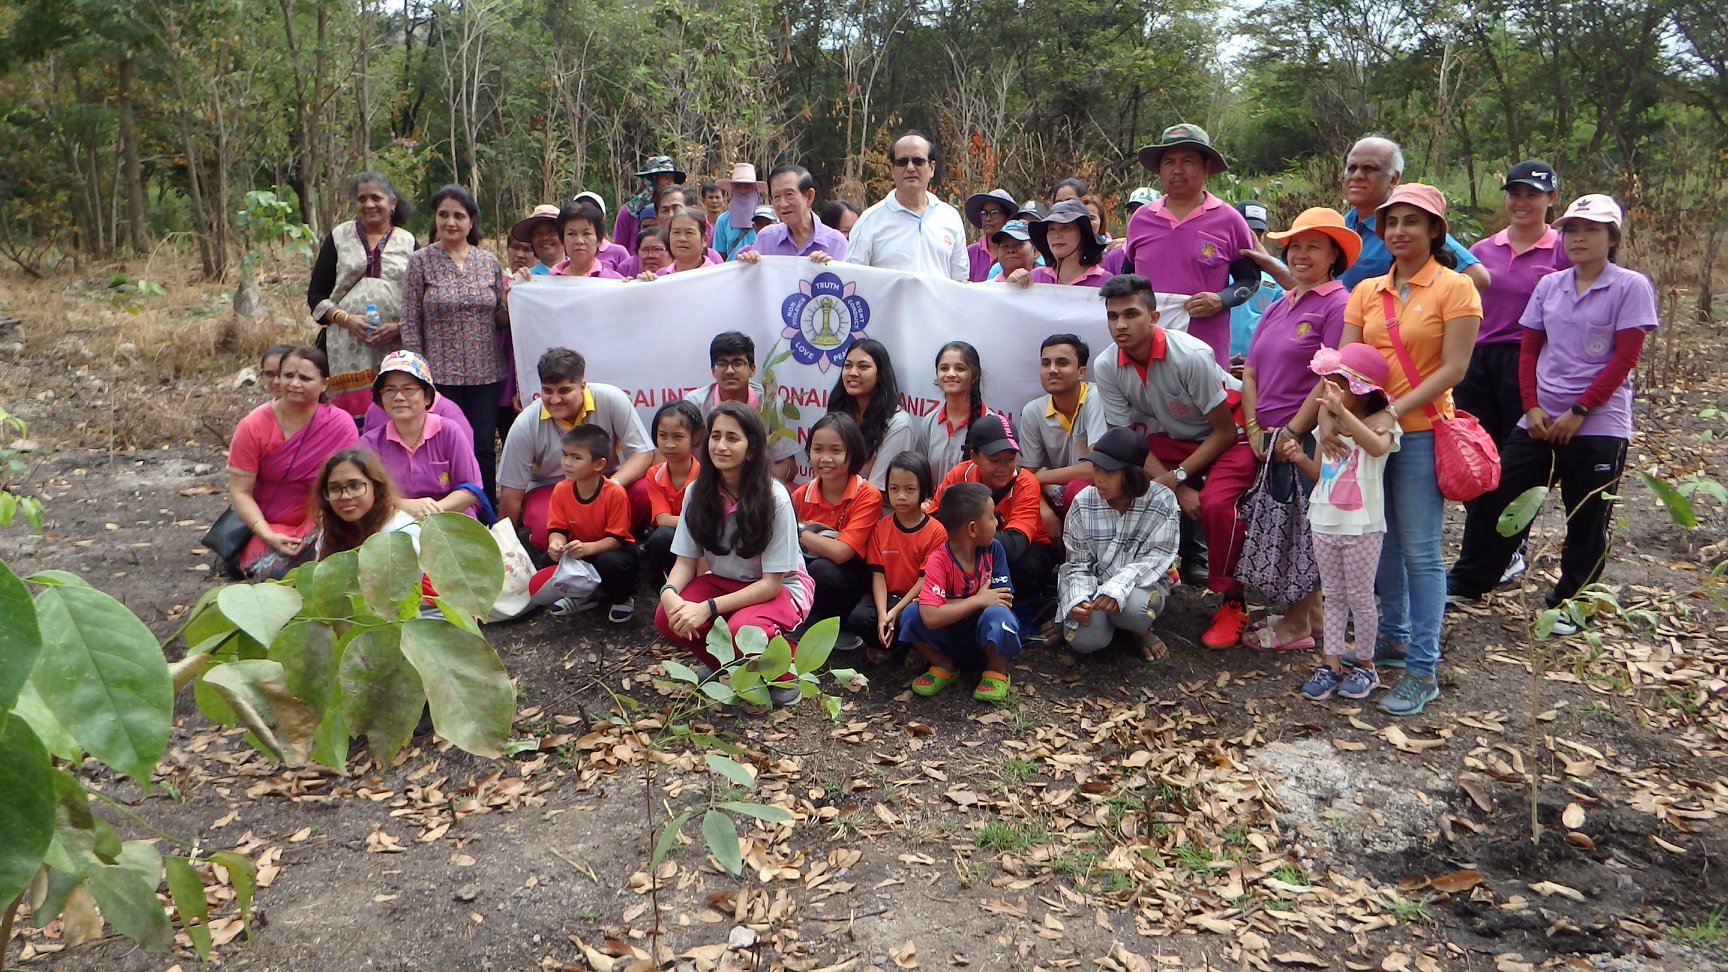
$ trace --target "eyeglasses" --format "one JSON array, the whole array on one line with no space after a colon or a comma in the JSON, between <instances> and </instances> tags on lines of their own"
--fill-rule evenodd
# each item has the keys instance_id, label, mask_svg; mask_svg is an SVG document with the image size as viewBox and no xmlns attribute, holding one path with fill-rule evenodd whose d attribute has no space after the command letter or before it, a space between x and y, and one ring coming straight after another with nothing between
<instances>
[{"instance_id":1,"label":"eyeglasses","mask_svg":"<svg viewBox=\"0 0 1728 972\"><path fill-rule=\"evenodd\" d=\"M721 371L738 371L745 370L751 367L751 363L746 359L739 358L737 359L724 359L715 361L711 364L713 369Z\"/></svg>"},{"instance_id":2,"label":"eyeglasses","mask_svg":"<svg viewBox=\"0 0 1728 972\"><path fill-rule=\"evenodd\" d=\"M423 390L416 383L407 385L386 385L380 389L380 397L408 398L415 396Z\"/></svg>"},{"instance_id":3,"label":"eyeglasses","mask_svg":"<svg viewBox=\"0 0 1728 972\"><path fill-rule=\"evenodd\" d=\"M1002 209L996 208L985 208L980 210L980 218L1005 218L1009 216L1008 212Z\"/></svg>"},{"instance_id":4,"label":"eyeglasses","mask_svg":"<svg viewBox=\"0 0 1728 972\"><path fill-rule=\"evenodd\" d=\"M330 500L339 500L344 498L364 496L371 489L371 483L367 480L359 480L346 483L329 482L326 486L324 492L325 497Z\"/></svg>"},{"instance_id":5,"label":"eyeglasses","mask_svg":"<svg viewBox=\"0 0 1728 972\"><path fill-rule=\"evenodd\" d=\"M925 157L908 156L910 157L902 157L891 160L891 165L897 167L915 168L924 166L933 160Z\"/></svg>"}]
</instances>

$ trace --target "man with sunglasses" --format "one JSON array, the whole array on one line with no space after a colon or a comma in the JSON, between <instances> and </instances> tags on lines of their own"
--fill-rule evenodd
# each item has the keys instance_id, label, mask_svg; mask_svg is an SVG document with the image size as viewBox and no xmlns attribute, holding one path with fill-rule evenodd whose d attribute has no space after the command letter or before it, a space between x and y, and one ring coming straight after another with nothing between
<instances>
[{"instance_id":1,"label":"man with sunglasses","mask_svg":"<svg viewBox=\"0 0 1728 972\"><path fill-rule=\"evenodd\" d=\"M931 143L919 133L908 133L895 142L889 154L895 189L892 194L867 209L853 226L848 243L847 261L871 266L942 275L964 283L971 276L966 235L961 216L957 209L928 192L938 159Z\"/></svg>"}]
</instances>

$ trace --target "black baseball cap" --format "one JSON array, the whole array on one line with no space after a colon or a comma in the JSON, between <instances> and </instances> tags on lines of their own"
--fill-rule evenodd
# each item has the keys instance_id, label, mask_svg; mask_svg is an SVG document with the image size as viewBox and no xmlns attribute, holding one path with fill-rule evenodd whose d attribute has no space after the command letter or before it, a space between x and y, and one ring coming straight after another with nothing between
<instances>
[{"instance_id":1,"label":"black baseball cap","mask_svg":"<svg viewBox=\"0 0 1728 972\"><path fill-rule=\"evenodd\" d=\"M1558 188L1558 177L1553 167L1539 160L1525 160L1510 168L1506 176L1503 188L1507 190L1518 184L1528 185L1542 192L1555 192Z\"/></svg>"},{"instance_id":2,"label":"black baseball cap","mask_svg":"<svg viewBox=\"0 0 1728 972\"><path fill-rule=\"evenodd\" d=\"M1007 450L1011 450L1017 453L1021 451L1019 445L1006 425L1000 417L992 414L986 414L972 422L968 431L967 444L970 449L985 455L994 455Z\"/></svg>"},{"instance_id":3,"label":"black baseball cap","mask_svg":"<svg viewBox=\"0 0 1728 972\"><path fill-rule=\"evenodd\" d=\"M1269 228L1269 210L1265 204L1255 199L1249 199L1235 203L1235 207L1242 216L1250 228L1259 232L1266 232Z\"/></svg>"},{"instance_id":4,"label":"black baseball cap","mask_svg":"<svg viewBox=\"0 0 1728 972\"><path fill-rule=\"evenodd\" d=\"M1125 468L1143 466L1149 451L1145 439L1127 428L1111 429L1092 445L1091 449L1083 459L1106 471L1117 471Z\"/></svg>"}]
</instances>

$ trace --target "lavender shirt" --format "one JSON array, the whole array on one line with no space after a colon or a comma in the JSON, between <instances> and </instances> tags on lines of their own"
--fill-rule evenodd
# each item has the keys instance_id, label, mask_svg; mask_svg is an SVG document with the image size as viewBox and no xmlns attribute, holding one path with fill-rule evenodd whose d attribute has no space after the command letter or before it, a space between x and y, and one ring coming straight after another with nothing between
<instances>
[{"instance_id":1,"label":"lavender shirt","mask_svg":"<svg viewBox=\"0 0 1728 972\"><path fill-rule=\"evenodd\" d=\"M1331 280L1294 299L1288 290L1265 309L1249 344L1244 365L1254 370L1257 418L1264 428L1279 428L1289 424L1318 380L1309 368L1313 354L1323 347L1337 347L1344 325L1344 311L1350 293L1339 281Z\"/></svg>"},{"instance_id":2,"label":"lavender shirt","mask_svg":"<svg viewBox=\"0 0 1728 972\"><path fill-rule=\"evenodd\" d=\"M1522 327L1546 332L1546 339L1537 363L1538 405L1553 416L1568 410L1583 395L1612 357L1617 331L1633 328L1655 329L1659 323L1653 287L1647 276L1608 262L1600 276L1582 296L1577 293L1575 268L1552 272L1539 280L1521 320ZM1630 374L1608 400L1585 417L1575 434L1631 438L1633 384ZM1527 427L1527 420L1520 419L1519 427Z\"/></svg>"},{"instance_id":3,"label":"lavender shirt","mask_svg":"<svg viewBox=\"0 0 1728 972\"><path fill-rule=\"evenodd\" d=\"M613 240L608 239L601 243L597 255L597 261L616 272L620 270L620 265L632 257L631 251Z\"/></svg>"},{"instance_id":4,"label":"lavender shirt","mask_svg":"<svg viewBox=\"0 0 1728 972\"><path fill-rule=\"evenodd\" d=\"M1240 257L1240 250L1255 245L1242 214L1207 191L1199 205L1179 222L1166 210L1168 196L1138 208L1130 221L1124 248L1138 273L1147 277L1156 292L1193 295L1224 290L1230 283L1230 263ZM1191 318L1186 331L1211 346L1221 367L1229 368L1230 316L1228 308L1207 318Z\"/></svg>"},{"instance_id":5,"label":"lavender shirt","mask_svg":"<svg viewBox=\"0 0 1728 972\"><path fill-rule=\"evenodd\" d=\"M744 246L738 252L754 251L769 256L808 256L816 250L822 250L835 260L844 260L847 249L847 238L834 229L827 226L812 212L809 217L813 225L811 235L801 247L793 241L788 227L783 223L775 223L766 227L757 234L753 243Z\"/></svg>"},{"instance_id":6,"label":"lavender shirt","mask_svg":"<svg viewBox=\"0 0 1728 972\"><path fill-rule=\"evenodd\" d=\"M404 497L441 499L463 483L479 484L482 480L471 436L460 426L429 412L426 419L423 441L411 453L402 442L393 423L368 431L360 440L360 446L377 453ZM474 516L473 506L464 512Z\"/></svg>"},{"instance_id":7,"label":"lavender shirt","mask_svg":"<svg viewBox=\"0 0 1728 972\"><path fill-rule=\"evenodd\" d=\"M1098 288L1111 276L1100 264L1088 268L1077 278L1066 285L1079 286ZM1031 283L1060 284L1054 269L1046 266L1036 266L1030 272Z\"/></svg>"},{"instance_id":8,"label":"lavender shirt","mask_svg":"<svg viewBox=\"0 0 1728 972\"><path fill-rule=\"evenodd\" d=\"M1105 269L1112 276L1121 274L1127 257L1127 248L1126 245L1107 250L1099 265Z\"/></svg>"},{"instance_id":9,"label":"lavender shirt","mask_svg":"<svg viewBox=\"0 0 1728 972\"><path fill-rule=\"evenodd\" d=\"M1469 250L1490 271L1492 283L1482 295L1483 316L1476 342L1477 346L1520 343L1522 337L1519 323L1537 283L1544 275L1572 266L1555 230L1547 228L1536 244L1522 253L1514 253L1507 229L1477 242Z\"/></svg>"}]
</instances>

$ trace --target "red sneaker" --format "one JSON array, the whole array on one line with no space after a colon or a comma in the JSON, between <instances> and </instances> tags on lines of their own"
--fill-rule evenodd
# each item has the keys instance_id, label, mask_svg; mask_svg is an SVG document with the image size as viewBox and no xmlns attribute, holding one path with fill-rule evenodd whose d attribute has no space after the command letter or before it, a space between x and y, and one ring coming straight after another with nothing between
<instances>
[{"instance_id":1,"label":"red sneaker","mask_svg":"<svg viewBox=\"0 0 1728 972\"><path fill-rule=\"evenodd\" d=\"M1242 600L1227 598L1212 618L1209 626L1202 635L1202 643L1208 648L1214 650L1223 650L1232 647L1240 641L1249 621L1249 617Z\"/></svg>"}]
</instances>

